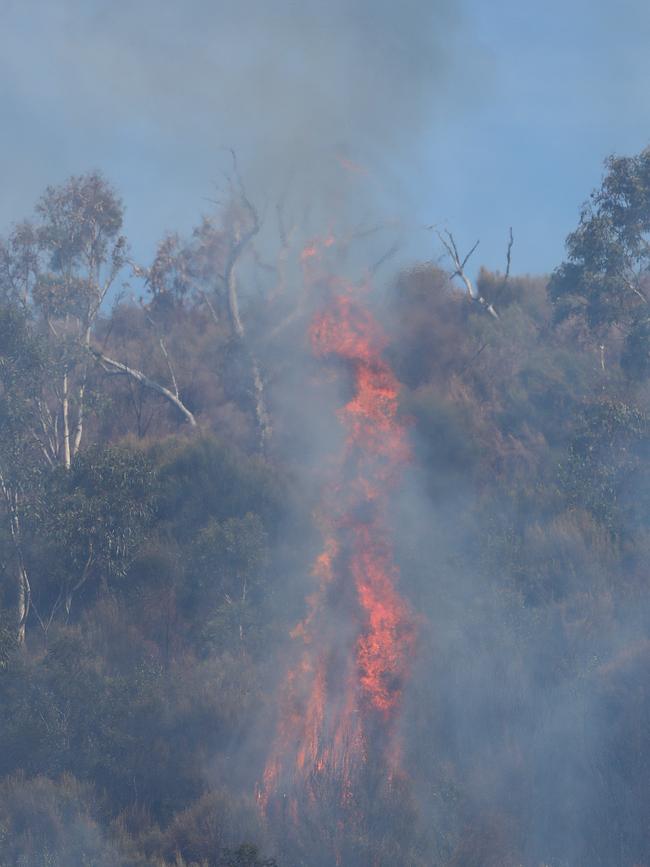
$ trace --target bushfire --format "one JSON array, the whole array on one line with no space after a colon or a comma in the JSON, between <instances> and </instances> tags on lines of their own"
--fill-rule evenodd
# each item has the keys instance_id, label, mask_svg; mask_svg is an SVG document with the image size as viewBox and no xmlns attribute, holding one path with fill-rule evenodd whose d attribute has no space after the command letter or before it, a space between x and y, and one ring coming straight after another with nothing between
<instances>
[{"instance_id":1,"label":"bushfire","mask_svg":"<svg viewBox=\"0 0 650 867\"><path fill-rule=\"evenodd\" d=\"M308 599L307 616L291 633L298 645L299 662L288 672L282 694L278 727L260 790L260 802L268 816L299 820L302 808L326 802L329 811L337 804L337 822L353 817L356 805L355 788L368 763L385 768L386 783L399 769L398 714L415 642L414 619L397 589L399 575L392 554L388 516L390 497L410 456L406 429L398 414L398 382L383 356L387 339L363 300L370 286L354 286L329 278L326 303L310 324L310 343L314 355L325 362L338 362L342 372L351 378L351 397L337 412L346 434L344 451L336 460L334 478L324 494L319 517L325 543L311 570L317 587ZM331 235L321 242L311 241L302 256L306 280L315 280L323 251L334 243Z\"/></svg>"}]
</instances>

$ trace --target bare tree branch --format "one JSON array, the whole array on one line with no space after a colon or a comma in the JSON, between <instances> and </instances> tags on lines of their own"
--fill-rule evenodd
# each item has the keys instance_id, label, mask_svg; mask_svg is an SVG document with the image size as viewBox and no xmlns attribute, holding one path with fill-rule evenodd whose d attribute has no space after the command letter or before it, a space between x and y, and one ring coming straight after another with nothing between
<instances>
[{"instance_id":1,"label":"bare tree branch","mask_svg":"<svg viewBox=\"0 0 650 867\"><path fill-rule=\"evenodd\" d=\"M161 395L175 406L181 413L193 428L197 426L196 418L179 397L167 388L152 380L140 371L128 365L110 358L104 354L95 349L90 346L90 352L97 359L104 369L109 368L115 373L125 375L129 377Z\"/></svg>"},{"instance_id":2,"label":"bare tree branch","mask_svg":"<svg viewBox=\"0 0 650 867\"><path fill-rule=\"evenodd\" d=\"M514 239L512 227L510 226L506 256L506 268L502 282L494 294L494 304L498 303L508 282L510 275L512 250L514 242Z\"/></svg>"},{"instance_id":3,"label":"bare tree branch","mask_svg":"<svg viewBox=\"0 0 650 867\"><path fill-rule=\"evenodd\" d=\"M68 586L66 593L65 603L66 619L69 617L73 596L86 582L90 573L90 569L93 563L94 555L94 551L92 541L89 545L89 551L88 556L80 577L72 587Z\"/></svg>"},{"instance_id":4,"label":"bare tree branch","mask_svg":"<svg viewBox=\"0 0 650 867\"><path fill-rule=\"evenodd\" d=\"M492 304L487 302L479 293L465 272L465 267L470 257L478 246L479 241L476 242L462 261L454 238L449 230L445 230L444 234L436 229L436 234L443 245L455 268L450 280L457 276L461 279L471 299L482 305L495 319L499 318L497 313Z\"/></svg>"},{"instance_id":5,"label":"bare tree branch","mask_svg":"<svg viewBox=\"0 0 650 867\"><path fill-rule=\"evenodd\" d=\"M219 323L219 317L216 310L214 306L210 300L207 294L204 290L200 290L199 294L202 300L206 306L214 322L217 326Z\"/></svg>"},{"instance_id":6,"label":"bare tree branch","mask_svg":"<svg viewBox=\"0 0 650 867\"><path fill-rule=\"evenodd\" d=\"M160 346L161 352L165 360L173 387L175 396L179 399L179 391L174 369L162 335L161 334L157 334L159 346ZM157 332L157 327L155 322L150 315L146 314L146 318L154 331Z\"/></svg>"},{"instance_id":7,"label":"bare tree branch","mask_svg":"<svg viewBox=\"0 0 650 867\"><path fill-rule=\"evenodd\" d=\"M231 244L224 271L224 281L227 291L227 305L232 328L235 335L249 355L255 400L255 409L262 448L271 434L270 418L266 407L263 378L256 356L245 344L245 329L240 315L236 273L236 267L247 246L260 231L261 223L258 212L248 197L239 169L235 151L230 149L233 165L233 169L238 191L238 198L248 219L248 225L244 227L238 219L234 227Z\"/></svg>"},{"instance_id":8,"label":"bare tree branch","mask_svg":"<svg viewBox=\"0 0 650 867\"><path fill-rule=\"evenodd\" d=\"M370 276L374 276L384 264L396 255L399 251L401 246L399 241L395 241L388 250L371 265L369 269Z\"/></svg>"}]
</instances>

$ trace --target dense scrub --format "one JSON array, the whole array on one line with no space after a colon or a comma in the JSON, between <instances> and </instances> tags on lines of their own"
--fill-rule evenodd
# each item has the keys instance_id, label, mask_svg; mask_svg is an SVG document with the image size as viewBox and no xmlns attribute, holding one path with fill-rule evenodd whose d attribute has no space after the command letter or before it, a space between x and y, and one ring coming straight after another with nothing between
<instances>
[{"instance_id":1,"label":"dense scrub","mask_svg":"<svg viewBox=\"0 0 650 867\"><path fill-rule=\"evenodd\" d=\"M19 225L0 249L0 471L3 493L0 533L0 865L250 866L327 864L319 840L328 836L327 820L279 840L258 811L255 792L273 728L275 686L285 658L288 634L304 611L305 577L318 544L309 418L299 430L301 392L288 396L304 356L280 349L309 320L281 294L245 296L246 342L233 324L226 275L233 238L251 216L234 205L220 219L204 220L190 241L166 238L151 269L133 269L144 293L141 304L119 298L109 311L110 286L127 263L119 200L101 177L92 174L46 193L32 222ZM387 801L359 794L366 822L342 854L345 867L357 865L649 865L650 669L648 559L650 552L650 429L643 303L624 294L628 272L616 274L614 301L604 305L615 257L595 276L588 240L612 211L612 187L626 167L614 162L604 189L571 242L569 263L548 280L480 272L478 287L500 313L497 321L453 287L447 274L428 262L403 271L390 280L388 301L377 309L390 339L386 353L402 385L402 413L409 419L414 456L409 482L395 504L395 539L405 596L420 618L419 643L404 720L406 777ZM262 365L276 437L261 449L253 359ZM635 175L635 213L648 205L638 192L644 161L626 166ZM640 245L615 227L637 256ZM148 380L119 371L116 361ZM281 326L280 346L269 338Z\"/></svg>"}]
</instances>

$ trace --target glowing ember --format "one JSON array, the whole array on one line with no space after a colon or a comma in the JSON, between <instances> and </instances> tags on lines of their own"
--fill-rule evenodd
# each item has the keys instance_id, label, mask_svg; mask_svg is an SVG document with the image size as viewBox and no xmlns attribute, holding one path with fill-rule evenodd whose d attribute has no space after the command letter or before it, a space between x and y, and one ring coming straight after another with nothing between
<instances>
[{"instance_id":1,"label":"glowing ember","mask_svg":"<svg viewBox=\"0 0 650 867\"><path fill-rule=\"evenodd\" d=\"M282 711L272 752L265 771L260 800L267 812L287 811L296 820L304 805L329 800L344 808L352 803L356 778L371 757L394 771L399 754L395 726L415 641L415 629L407 606L397 592L398 571L393 561L388 529L388 500L410 455L406 433L398 417L398 382L382 355L387 341L372 315L360 300L361 291L331 283L334 292L324 311L315 317L310 330L311 346L316 357L341 360L353 375L353 396L337 413L347 432L345 454L341 456L337 478L324 507L327 540L312 569L318 587L308 600L308 614L291 635L302 644L299 663L288 674L282 696ZM313 242L302 252L303 261L319 259L322 247L335 243L330 237L321 243Z\"/></svg>"}]
</instances>

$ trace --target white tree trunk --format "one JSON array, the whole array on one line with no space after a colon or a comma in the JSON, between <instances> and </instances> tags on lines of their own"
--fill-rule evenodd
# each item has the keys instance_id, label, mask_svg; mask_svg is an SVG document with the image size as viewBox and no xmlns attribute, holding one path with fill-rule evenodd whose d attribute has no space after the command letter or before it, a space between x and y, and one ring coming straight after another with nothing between
<instances>
[{"instance_id":1,"label":"white tree trunk","mask_svg":"<svg viewBox=\"0 0 650 867\"><path fill-rule=\"evenodd\" d=\"M226 284L229 316L233 330L240 344L249 355L251 370L251 376L253 384L255 411L262 449L266 446L271 434L271 421L266 406L263 377L255 354L246 344L244 327L239 312L238 295L236 273L236 266L238 259L246 244L252 239L259 229L259 225L256 218L253 227L242 239L240 232L236 232L232 250L226 268Z\"/></svg>"},{"instance_id":2,"label":"white tree trunk","mask_svg":"<svg viewBox=\"0 0 650 867\"><path fill-rule=\"evenodd\" d=\"M16 599L17 639L19 644L24 644L26 633L26 623L30 608L31 598L31 589L23 555L19 509L19 496L18 491L7 483L4 475L0 471L0 489L5 503L11 538L13 544L16 561Z\"/></svg>"},{"instance_id":3,"label":"white tree trunk","mask_svg":"<svg viewBox=\"0 0 650 867\"><path fill-rule=\"evenodd\" d=\"M17 639L19 644L24 644L26 639L26 623L30 608L31 590L26 570L22 561L22 556L18 566L17 585L17 618L18 626Z\"/></svg>"},{"instance_id":4,"label":"white tree trunk","mask_svg":"<svg viewBox=\"0 0 650 867\"><path fill-rule=\"evenodd\" d=\"M70 432L69 411L70 411L69 398L69 389L68 374L66 370L63 376L62 406L63 424L63 441L64 465L66 469L70 469L71 463Z\"/></svg>"}]
</instances>

